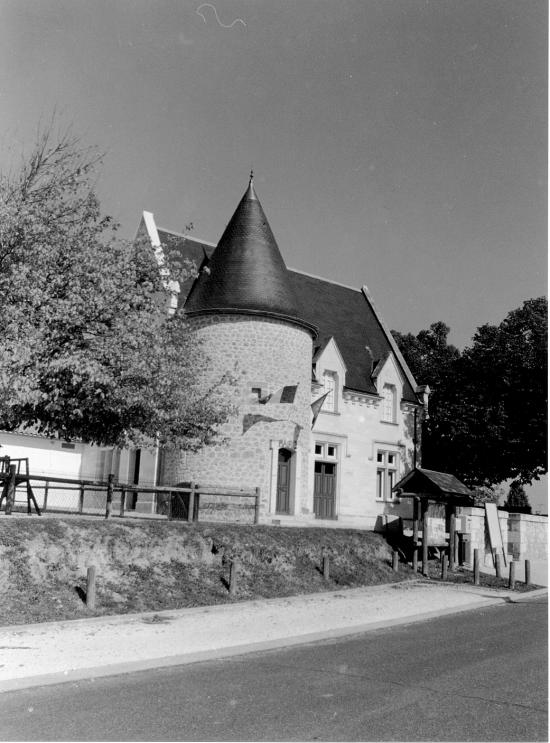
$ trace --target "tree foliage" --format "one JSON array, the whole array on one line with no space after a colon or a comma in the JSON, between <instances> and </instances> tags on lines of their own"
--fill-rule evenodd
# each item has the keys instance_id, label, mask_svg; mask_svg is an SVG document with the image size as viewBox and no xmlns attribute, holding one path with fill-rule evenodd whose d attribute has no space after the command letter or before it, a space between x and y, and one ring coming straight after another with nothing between
<instances>
[{"instance_id":1,"label":"tree foliage","mask_svg":"<svg viewBox=\"0 0 550 743\"><path fill-rule=\"evenodd\" d=\"M518 513L531 513L531 507L523 486L518 480L511 483L506 501L504 502L504 506L508 511Z\"/></svg>"},{"instance_id":2,"label":"tree foliage","mask_svg":"<svg viewBox=\"0 0 550 743\"><path fill-rule=\"evenodd\" d=\"M547 389L547 303L545 298L529 299L519 308L510 312L499 326L487 325L478 328L471 345L461 353L447 342L448 327L441 323L434 323L428 331L421 331L418 335L393 333L417 380L430 385L430 418L423 433L423 465L434 469L452 472L472 486L494 485L508 479L515 479L523 483L530 483L546 471L547 456L546 439Z\"/></svg>"},{"instance_id":3,"label":"tree foliage","mask_svg":"<svg viewBox=\"0 0 550 743\"><path fill-rule=\"evenodd\" d=\"M168 318L166 290L149 242L119 240L113 219L103 216L91 183L100 159L93 150L82 148L76 138L65 132L55 138L51 127L40 135L32 152L17 171L0 176L0 428L11 431L27 427L47 435L107 445L148 445L157 441L167 446L195 449L216 439L219 427L229 412L226 395L229 378L210 383L206 372L208 360L196 338L188 332L182 312Z\"/></svg>"}]
</instances>

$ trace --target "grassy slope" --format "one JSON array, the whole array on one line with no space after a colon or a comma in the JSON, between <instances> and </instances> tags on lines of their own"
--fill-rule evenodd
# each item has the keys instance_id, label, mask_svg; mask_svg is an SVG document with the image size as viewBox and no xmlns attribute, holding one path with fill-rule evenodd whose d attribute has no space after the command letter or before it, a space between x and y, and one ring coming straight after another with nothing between
<instances>
[{"instance_id":1,"label":"grassy slope","mask_svg":"<svg viewBox=\"0 0 550 743\"><path fill-rule=\"evenodd\" d=\"M2 516L0 525L0 625L77 618L94 615L156 610L221 603L236 600L281 596L389 582L414 576L403 564L398 575L391 571L391 550L381 535L353 530L307 529L234 525L115 521L69 517L61 518L14 516L7 518ZM90 563L97 567L97 611L89 612L83 601L87 567ZM228 597L229 564L233 558L239 558L239 590L235 599ZM330 581L324 581L321 571L323 551L330 556Z\"/></svg>"}]
</instances>

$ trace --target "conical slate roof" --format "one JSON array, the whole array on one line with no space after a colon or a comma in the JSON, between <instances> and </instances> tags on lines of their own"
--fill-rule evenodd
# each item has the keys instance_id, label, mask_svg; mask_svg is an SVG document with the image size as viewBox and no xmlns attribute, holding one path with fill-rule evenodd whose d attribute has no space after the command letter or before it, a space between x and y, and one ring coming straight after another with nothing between
<instances>
[{"instance_id":1,"label":"conical slate roof","mask_svg":"<svg viewBox=\"0 0 550 743\"><path fill-rule=\"evenodd\" d=\"M208 271L202 273L195 283L186 301L185 310L187 314L237 312L241 314L257 314L282 318L304 326L315 333L314 327L300 317L298 306L288 275L286 267L261 205L255 192L251 175L249 185L208 263Z\"/></svg>"}]
</instances>

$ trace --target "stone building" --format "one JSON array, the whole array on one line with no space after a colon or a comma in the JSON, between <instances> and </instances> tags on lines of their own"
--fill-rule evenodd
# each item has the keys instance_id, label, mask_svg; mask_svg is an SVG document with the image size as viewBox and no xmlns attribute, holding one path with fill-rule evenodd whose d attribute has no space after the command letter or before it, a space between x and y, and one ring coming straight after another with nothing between
<instances>
[{"instance_id":1,"label":"stone building","mask_svg":"<svg viewBox=\"0 0 550 743\"><path fill-rule=\"evenodd\" d=\"M159 483L173 485L192 481L220 487L260 487L262 523L292 523L379 528L389 519L408 514L409 502L400 504L391 487L418 461L421 424L426 413L428 389L417 385L365 286L356 289L286 267L251 180L217 246L157 227L152 214L144 211L140 231L147 234L160 259L164 245L202 267L198 279L174 290L172 299L185 307L191 330L199 335L211 360L212 380L231 369L237 378L236 400L239 412L223 427L226 444L208 447L196 454L165 454L158 466Z\"/></svg>"},{"instance_id":2,"label":"stone building","mask_svg":"<svg viewBox=\"0 0 550 743\"><path fill-rule=\"evenodd\" d=\"M197 454L115 449L44 438L33 434L0 432L1 456L28 457L33 475L104 480L112 473L119 482L145 486L195 483L226 488L261 488L260 520L265 523L329 525L339 527L381 528L391 519L410 516L410 501L400 500L391 489L420 459L420 431L427 407L427 387L418 387L366 287L354 288L286 267L251 180L217 246L197 239L156 227L152 212L144 212L137 234L150 240L170 290L170 311L184 305L192 332L199 335L211 360L210 371L213 381L229 370L236 378L235 400L238 411L224 427L225 444L207 447ZM198 278L180 286L169 278L163 251L168 247L202 268ZM154 495L144 493L126 503L127 509L155 514L157 507ZM57 506L68 507L68 496L60 491ZM51 488L49 505L57 505Z\"/></svg>"}]
</instances>

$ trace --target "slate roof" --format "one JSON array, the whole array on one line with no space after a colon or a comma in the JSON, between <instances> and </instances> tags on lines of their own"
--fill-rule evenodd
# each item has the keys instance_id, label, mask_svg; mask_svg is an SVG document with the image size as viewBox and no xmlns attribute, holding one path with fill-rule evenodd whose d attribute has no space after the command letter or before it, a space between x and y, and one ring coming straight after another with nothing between
<instances>
[{"instance_id":1,"label":"slate roof","mask_svg":"<svg viewBox=\"0 0 550 743\"><path fill-rule=\"evenodd\" d=\"M275 245L278 257L267 274L261 259L253 258L252 265L256 271L251 281L246 275L242 262L236 261L232 268L231 280L225 280L222 275L220 284L205 281L199 292L198 286L204 278L199 278L191 291L189 283L181 287L180 301L184 301L186 310L209 309L223 311L224 307L236 309L243 306L242 294L246 296L246 305L250 308L251 304L260 311L297 318L318 330L318 336L314 343L314 355L333 335L347 367L346 389L376 395L377 391L372 374L377 364L388 357L392 350L384 330L373 308L362 291L294 270L286 268L266 219L267 232L257 240L264 243L262 250L270 254ZM209 257L210 278L227 270L227 250L238 248L238 237L231 226L234 220L235 214L219 243L226 243L222 254L222 272L215 265L214 246L189 236L180 235L158 228L160 242L169 241L170 247L184 258L191 258L198 267ZM264 286L265 276L281 275L279 259L284 269L283 281L288 287L280 294ZM403 400L417 404L419 400L404 373ZM247 190L236 213L251 196ZM397 365L401 366L400 360L396 358ZM254 220L259 219L257 210Z\"/></svg>"},{"instance_id":2,"label":"slate roof","mask_svg":"<svg viewBox=\"0 0 550 743\"><path fill-rule=\"evenodd\" d=\"M469 498L474 498L474 493L452 474L435 471L417 467L412 470L399 482L395 485L394 490L400 489L405 490L404 495L428 493L437 495L454 496L463 496Z\"/></svg>"},{"instance_id":3,"label":"slate roof","mask_svg":"<svg viewBox=\"0 0 550 743\"><path fill-rule=\"evenodd\" d=\"M210 259L207 272L202 272L191 288L185 304L186 312L190 315L198 313L240 312L280 317L308 326L316 336L316 331L305 322L299 311L299 305L290 282L288 272L264 212L256 194L251 177L249 185Z\"/></svg>"}]
</instances>

